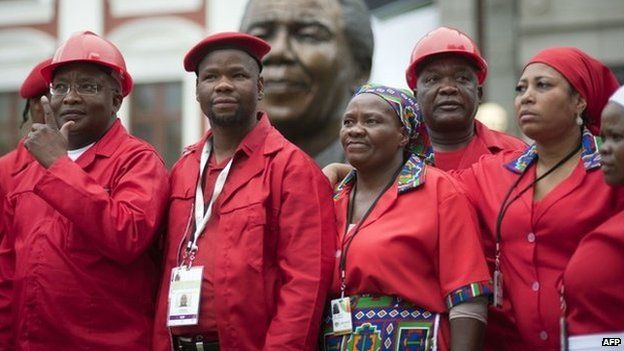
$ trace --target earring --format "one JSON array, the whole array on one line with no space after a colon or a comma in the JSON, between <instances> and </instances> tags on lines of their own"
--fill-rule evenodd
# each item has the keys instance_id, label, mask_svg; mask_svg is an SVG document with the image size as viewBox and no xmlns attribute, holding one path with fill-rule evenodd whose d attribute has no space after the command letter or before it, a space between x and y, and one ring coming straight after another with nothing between
<instances>
[{"instance_id":1,"label":"earring","mask_svg":"<svg viewBox=\"0 0 624 351\"><path fill-rule=\"evenodd\" d=\"M582 126L583 124L583 120L580 114L577 114L576 120L576 124L579 126Z\"/></svg>"},{"instance_id":2,"label":"earring","mask_svg":"<svg viewBox=\"0 0 624 351\"><path fill-rule=\"evenodd\" d=\"M262 92L261 91L258 95L258 101L262 100L264 96L264 93Z\"/></svg>"}]
</instances>

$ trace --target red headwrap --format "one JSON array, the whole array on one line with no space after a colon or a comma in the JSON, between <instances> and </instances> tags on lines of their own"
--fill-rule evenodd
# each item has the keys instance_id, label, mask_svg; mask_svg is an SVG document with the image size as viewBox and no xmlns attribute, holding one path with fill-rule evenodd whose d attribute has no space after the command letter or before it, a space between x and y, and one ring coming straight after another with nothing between
<instances>
[{"instance_id":1,"label":"red headwrap","mask_svg":"<svg viewBox=\"0 0 624 351\"><path fill-rule=\"evenodd\" d=\"M542 50L529 60L525 67L533 63L543 63L553 68L563 75L572 86L585 100L587 104L585 114L588 119L588 127L593 134L598 134L600 129L600 121L601 113L609 98L619 87L619 83L611 70L602 63L578 49L573 47L560 47Z\"/></svg>"}]
</instances>

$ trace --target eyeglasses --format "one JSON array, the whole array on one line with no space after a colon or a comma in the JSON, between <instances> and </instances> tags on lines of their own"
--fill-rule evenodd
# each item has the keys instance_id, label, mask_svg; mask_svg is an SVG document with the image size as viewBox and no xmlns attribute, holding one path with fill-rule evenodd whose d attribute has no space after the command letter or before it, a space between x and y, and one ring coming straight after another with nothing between
<instances>
[{"instance_id":1,"label":"eyeglasses","mask_svg":"<svg viewBox=\"0 0 624 351\"><path fill-rule=\"evenodd\" d=\"M98 94L103 86L97 83L93 82L67 83L61 82L56 83L51 83L49 86L50 93L54 96L63 96L68 94L73 87L74 91L80 95L92 96Z\"/></svg>"}]
</instances>

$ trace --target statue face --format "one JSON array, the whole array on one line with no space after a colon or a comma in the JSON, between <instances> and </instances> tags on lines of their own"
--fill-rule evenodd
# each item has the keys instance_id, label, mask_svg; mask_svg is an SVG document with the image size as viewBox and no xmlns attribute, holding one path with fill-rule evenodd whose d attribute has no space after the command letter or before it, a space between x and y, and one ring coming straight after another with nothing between
<instances>
[{"instance_id":1,"label":"statue face","mask_svg":"<svg viewBox=\"0 0 624 351\"><path fill-rule=\"evenodd\" d=\"M267 111L273 123L288 136L312 135L328 123L338 123L352 91L359 82L357 81L355 63L345 38L341 8L337 0L251 0L243 20L242 30L265 40L273 47L263 60L264 69L262 73L265 83L265 97L260 105L260 109Z\"/></svg>"}]
</instances>

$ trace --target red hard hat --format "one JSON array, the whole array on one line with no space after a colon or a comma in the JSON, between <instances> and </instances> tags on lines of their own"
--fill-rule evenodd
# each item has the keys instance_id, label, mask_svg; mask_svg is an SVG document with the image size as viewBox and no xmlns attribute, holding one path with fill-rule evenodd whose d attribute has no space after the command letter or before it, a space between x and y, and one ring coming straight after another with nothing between
<instances>
[{"instance_id":1,"label":"red hard hat","mask_svg":"<svg viewBox=\"0 0 624 351\"><path fill-rule=\"evenodd\" d=\"M412 52L409 65L406 71L406 76L407 84L412 90L416 88L418 78L417 73L419 69L418 65L424 60L430 56L447 53L461 55L474 62L477 68L477 76L479 84L482 84L486 77L487 73L487 64L485 60L481 55L477 46L469 36L458 30L446 27L440 27L425 35L416 45Z\"/></svg>"},{"instance_id":2,"label":"red hard hat","mask_svg":"<svg viewBox=\"0 0 624 351\"><path fill-rule=\"evenodd\" d=\"M23 82L20 88L20 96L25 99L38 98L44 95L48 90L48 85L42 76L40 72L42 68L50 64L53 59L49 58L37 64L30 72Z\"/></svg>"},{"instance_id":3,"label":"red hard hat","mask_svg":"<svg viewBox=\"0 0 624 351\"><path fill-rule=\"evenodd\" d=\"M58 48L50 64L42 68L41 73L48 84L51 83L54 70L62 65L73 62L89 62L107 67L119 74L122 91L122 95L126 96L131 92L133 84L132 78L127 71L125 61L119 49L113 44L105 39L90 31L83 31L74 34Z\"/></svg>"}]
</instances>

